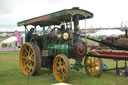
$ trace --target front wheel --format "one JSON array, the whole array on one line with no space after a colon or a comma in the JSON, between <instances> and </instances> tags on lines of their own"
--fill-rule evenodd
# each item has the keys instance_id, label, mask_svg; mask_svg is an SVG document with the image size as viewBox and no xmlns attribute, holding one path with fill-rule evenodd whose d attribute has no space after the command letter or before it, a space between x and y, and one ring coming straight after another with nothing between
<instances>
[{"instance_id":1,"label":"front wheel","mask_svg":"<svg viewBox=\"0 0 128 85\"><path fill-rule=\"evenodd\" d=\"M84 60L84 64L86 65L90 65L86 67L85 66L85 70L89 76L92 76L97 77L101 75L103 70L103 60L102 62L101 58L97 58L92 56L86 56ZM98 55L98 53L94 52L89 52L88 55Z\"/></svg>"},{"instance_id":2,"label":"front wheel","mask_svg":"<svg viewBox=\"0 0 128 85\"><path fill-rule=\"evenodd\" d=\"M41 61L40 60L41 54L38 46L32 43L27 43L29 42L25 43L22 47L20 51L20 58L19 56L20 62L20 67L22 71L24 74L25 75L35 75L39 74L40 70L40 63Z\"/></svg>"},{"instance_id":3,"label":"front wheel","mask_svg":"<svg viewBox=\"0 0 128 85\"><path fill-rule=\"evenodd\" d=\"M67 82L70 78L70 71L71 71L69 62L68 58L64 55L62 54L58 54L55 58L53 64L53 71L55 79L60 82Z\"/></svg>"}]
</instances>

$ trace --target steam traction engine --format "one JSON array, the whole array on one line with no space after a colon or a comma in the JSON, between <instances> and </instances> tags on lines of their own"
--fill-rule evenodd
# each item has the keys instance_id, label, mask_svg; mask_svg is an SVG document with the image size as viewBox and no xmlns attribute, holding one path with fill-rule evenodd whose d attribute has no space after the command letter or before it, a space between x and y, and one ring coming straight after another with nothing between
<instances>
[{"instance_id":1,"label":"steam traction engine","mask_svg":"<svg viewBox=\"0 0 128 85\"><path fill-rule=\"evenodd\" d=\"M85 10L80 9L76 7L72 9L67 9L63 10L53 13L38 17L27 20L20 22L18 22L18 26L25 26L25 34L28 30L27 27L28 25L32 25L36 28L38 26L42 27L42 31L36 31L36 34L33 34L33 37L32 37L30 42L25 42L20 51L20 65L22 72L26 75L35 75L39 74L40 70L40 67L53 69L53 72L56 80L60 82L66 82L68 81L70 77L70 73L71 69L70 66L69 59L75 59L75 64L73 65L72 66L73 69L79 70L79 69L84 67L87 71L86 67L87 68L91 65L89 64L85 64L87 63L87 59L85 59L85 63L83 66L81 63L83 59L86 54L87 50L87 43L83 41L80 39L79 20L81 20L91 18L93 17L93 14ZM41 33L40 34L40 35L37 34Z\"/></svg>"}]
</instances>

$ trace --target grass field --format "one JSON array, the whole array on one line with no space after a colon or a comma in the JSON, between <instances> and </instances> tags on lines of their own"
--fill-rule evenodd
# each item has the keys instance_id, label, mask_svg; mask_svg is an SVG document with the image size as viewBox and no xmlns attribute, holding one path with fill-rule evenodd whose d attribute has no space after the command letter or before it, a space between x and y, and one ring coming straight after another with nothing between
<instances>
[{"instance_id":1,"label":"grass field","mask_svg":"<svg viewBox=\"0 0 128 85\"><path fill-rule=\"evenodd\" d=\"M21 71L19 65L19 52L0 52L0 85L27 85L27 80L29 83L29 85L50 85L56 83L57 83L57 82L51 74L52 74L52 71L50 71L47 69L41 69L41 74L38 76L29 76L29 82L28 80L28 76L24 76ZM84 69L82 69L79 71L72 70L71 73L71 80L69 82L70 84L75 85L128 85L128 77L123 76L125 75L120 76L116 76L116 75L115 71L111 71L103 72L103 73L100 77L96 78L98 77L91 77L86 74L86 72L84 72ZM108 66L109 67L113 67L115 66L115 62L111 60L104 60L104 64L105 62ZM123 65L123 61L121 61L120 64L121 67Z\"/></svg>"}]
</instances>

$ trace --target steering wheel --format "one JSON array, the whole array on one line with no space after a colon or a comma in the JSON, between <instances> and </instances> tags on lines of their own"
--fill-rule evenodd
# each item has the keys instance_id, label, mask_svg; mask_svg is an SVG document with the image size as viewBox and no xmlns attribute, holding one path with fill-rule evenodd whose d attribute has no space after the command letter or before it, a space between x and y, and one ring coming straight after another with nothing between
<instances>
[{"instance_id":1,"label":"steering wheel","mask_svg":"<svg viewBox=\"0 0 128 85\"><path fill-rule=\"evenodd\" d=\"M50 31L53 33L55 33L56 28L58 32L59 30L60 32L60 28L56 27L55 27Z\"/></svg>"},{"instance_id":2,"label":"steering wheel","mask_svg":"<svg viewBox=\"0 0 128 85\"><path fill-rule=\"evenodd\" d=\"M48 34L49 32L47 31L51 31L53 30L49 27L46 31Z\"/></svg>"},{"instance_id":3,"label":"steering wheel","mask_svg":"<svg viewBox=\"0 0 128 85\"><path fill-rule=\"evenodd\" d=\"M32 42L36 44L38 44L37 39L38 41L38 35L33 35L31 39L30 38L30 42Z\"/></svg>"}]
</instances>

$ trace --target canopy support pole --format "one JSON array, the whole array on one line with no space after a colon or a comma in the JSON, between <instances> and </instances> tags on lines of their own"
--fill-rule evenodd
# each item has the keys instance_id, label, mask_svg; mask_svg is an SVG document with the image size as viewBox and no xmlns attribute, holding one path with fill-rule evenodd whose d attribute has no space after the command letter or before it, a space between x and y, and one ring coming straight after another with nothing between
<instances>
[{"instance_id":1,"label":"canopy support pole","mask_svg":"<svg viewBox=\"0 0 128 85\"><path fill-rule=\"evenodd\" d=\"M28 30L26 25L24 25L25 29L25 38Z\"/></svg>"},{"instance_id":2,"label":"canopy support pole","mask_svg":"<svg viewBox=\"0 0 128 85\"><path fill-rule=\"evenodd\" d=\"M72 32L71 30L72 34L71 32L72 36L72 46L73 44L73 38L74 40L73 35L73 28L72 24L73 20L72 19L72 15L71 18L71 28Z\"/></svg>"},{"instance_id":3,"label":"canopy support pole","mask_svg":"<svg viewBox=\"0 0 128 85\"><path fill-rule=\"evenodd\" d=\"M86 17L85 20L85 42L87 42L86 35L87 34L86 31L87 27L86 29Z\"/></svg>"}]
</instances>

